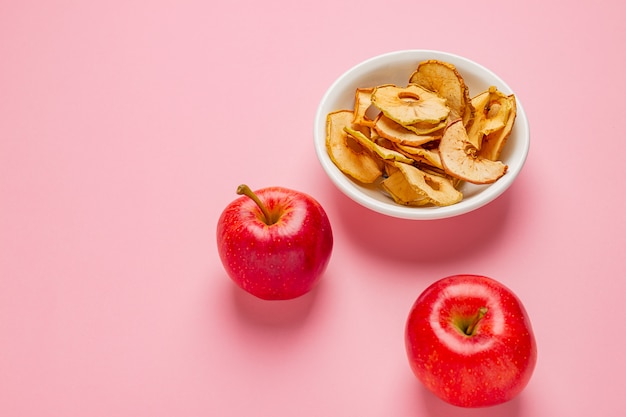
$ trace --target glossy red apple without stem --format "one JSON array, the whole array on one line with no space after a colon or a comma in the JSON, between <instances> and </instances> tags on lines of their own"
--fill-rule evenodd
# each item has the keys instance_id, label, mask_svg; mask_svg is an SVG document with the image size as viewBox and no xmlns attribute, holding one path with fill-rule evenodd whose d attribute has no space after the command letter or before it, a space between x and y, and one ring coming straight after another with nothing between
<instances>
[{"instance_id":1,"label":"glossy red apple without stem","mask_svg":"<svg viewBox=\"0 0 626 417\"><path fill-rule=\"evenodd\" d=\"M321 205L313 198L305 193L281 187L269 187L253 192L247 185L240 185L236 191L241 196L226 207L219 218L217 228L217 243L219 255L226 271L232 280L244 290L262 299L269 300L283 300L296 298L308 292L316 285L327 266L331 255L333 244L333 235L328 217Z\"/></svg>"},{"instance_id":2,"label":"glossy red apple without stem","mask_svg":"<svg viewBox=\"0 0 626 417\"><path fill-rule=\"evenodd\" d=\"M408 359L414 373L427 389L446 402L461 407L487 407L507 402L516 396L527 386L535 367L537 356L536 343L529 318L520 300L512 291L497 281L487 277L475 275L456 275L436 281L420 295L412 306L406 325L405 340Z\"/></svg>"}]
</instances>

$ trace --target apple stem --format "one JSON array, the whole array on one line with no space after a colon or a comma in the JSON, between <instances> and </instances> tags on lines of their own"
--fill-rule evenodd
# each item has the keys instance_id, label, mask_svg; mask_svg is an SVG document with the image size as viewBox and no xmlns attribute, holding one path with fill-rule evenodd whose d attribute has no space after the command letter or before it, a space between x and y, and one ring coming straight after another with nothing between
<instances>
[{"instance_id":1,"label":"apple stem","mask_svg":"<svg viewBox=\"0 0 626 417\"><path fill-rule=\"evenodd\" d=\"M252 199L257 205L260 209L262 213L264 218L264 222L268 225L274 224L276 221L276 219L273 219L269 211L265 205L253 191L245 184L240 184L237 189L237 194L246 196Z\"/></svg>"},{"instance_id":2,"label":"apple stem","mask_svg":"<svg viewBox=\"0 0 626 417\"><path fill-rule=\"evenodd\" d=\"M480 321L486 314L489 310L485 307L481 307L478 311L478 312L469 325L465 330L465 334L469 336L473 334L475 329L477 325Z\"/></svg>"}]
</instances>

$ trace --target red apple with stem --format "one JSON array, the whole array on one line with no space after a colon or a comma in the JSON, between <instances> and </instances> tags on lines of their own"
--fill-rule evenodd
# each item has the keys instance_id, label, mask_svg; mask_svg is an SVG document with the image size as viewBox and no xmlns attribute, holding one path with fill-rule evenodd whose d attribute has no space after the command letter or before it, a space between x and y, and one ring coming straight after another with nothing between
<instances>
[{"instance_id":1,"label":"red apple with stem","mask_svg":"<svg viewBox=\"0 0 626 417\"><path fill-rule=\"evenodd\" d=\"M405 336L406 349L410 365L414 373L427 389L446 402L461 407L485 407L507 402L519 394L527 385L535 368L537 353L536 343L528 315L520 300L512 291L496 280L479 275L455 275L440 280L432 284L417 298L410 311L406 325Z\"/></svg>"},{"instance_id":2,"label":"red apple with stem","mask_svg":"<svg viewBox=\"0 0 626 417\"><path fill-rule=\"evenodd\" d=\"M227 273L234 282L246 291L262 299L271 300L283 300L296 298L308 292L316 285L327 266L331 255L333 244L333 235L328 217L321 205L308 194L281 187L269 187L254 192L246 185L240 185L236 191L241 196L226 207L219 218L217 226L217 245L220 258Z\"/></svg>"}]
</instances>

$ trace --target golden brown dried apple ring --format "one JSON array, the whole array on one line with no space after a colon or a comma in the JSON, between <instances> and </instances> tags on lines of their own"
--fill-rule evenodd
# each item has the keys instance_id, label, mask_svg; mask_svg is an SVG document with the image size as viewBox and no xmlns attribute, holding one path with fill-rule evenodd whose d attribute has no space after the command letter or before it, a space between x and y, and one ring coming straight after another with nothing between
<instances>
[{"instance_id":1,"label":"golden brown dried apple ring","mask_svg":"<svg viewBox=\"0 0 626 417\"><path fill-rule=\"evenodd\" d=\"M472 98L472 104L475 109L474 117L467 129L467 133L470 141L474 147L481 150L483 137L501 129L507 125L508 120L512 107L511 100L493 85L489 89Z\"/></svg>"},{"instance_id":2,"label":"golden brown dried apple ring","mask_svg":"<svg viewBox=\"0 0 626 417\"><path fill-rule=\"evenodd\" d=\"M490 133L483 137L482 141L482 145L479 152L479 156L492 160L498 160L507 140L510 135L516 118L517 112L516 100L514 95L510 95L505 98L510 103L510 109L505 126L501 129Z\"/></svg>"},{"instance_id":3,"label":"golden brown dried apple ring","mask_svg":"<svg viewBox=\"0 0 626 417\"><path fill-rule=\"evenodd\" d=\"M418 146L431 141L434 140L440 139L441 134L418 134L414 131L407 128L392 120L381 113L375 120L374 128L379 135L393 142L411 146Z\"/></svg>"},{"instance_id":4,"label":"golden brown dried apple ring","mask_svg":"<svg viewBox=\"0 0 626 417\"><path fill-rule=\"evenodd\" d=\"M382 159L386 161L400 161L408 163L412 163L412 160L401 153L392 149L380 145L371 140L371 139L361 132L346 126L344 130L360 144L366 148L371 152L377 155Z\"/></svg>"},{"instance_id":5,"label":"golden brown dried apple ring","mask_svg":"<svg viewBox=\"0 0 626 417\"><path fill-rule=\"evenodd\" d=\"M398 204L409 206L422 206L430 204L430 201L425 194L416 190L407 180L404 174L397 168L391 175L381 182L381 186L391 197Z\"/></svg>"},{"instance_id":6,"label":"golden brown dried apple ring","mask_svg":"<svg viewBox=\"0 0 626 417\"><path fill-rule=\"evenodd\" d=\"M396 147L399 151L419 162L425 163L429 165L439 169L443 169L438 149L427 149L420 146L415 147L399 144L396 145Z\"/></svg>"},{"instance_id":7,"label":"golden brown dried apple ring","mask_svg":"<svg viewBox=\"0 0 626 417\"><path fill-rule=\"evenodd\" d=\"M355 98L354 115L353 124L357 124L371 127L374 125L374 121L368 117L367 112L371 106L371 95L374 89L375 88L357 88L355 94Z\"/></svg>"},{"instance_id":8,"label":"golden brown dried apple ring","mask_svg":"<svg viewBox=\"0 0 626 417\"><path fill-rule=\"evenodd\" d=\"M420 63L415 71L409 78L409 83L415 83L427 89L437 93L442 97L446 99L447 104L450 108L452 119L461 118L469 120L472 112L469 90L463 78L454 65L449 63L437 60L427 60Z\"/></svg>"},{"instance_id":9,"label":"golden brown dried apple ring","mask_svg":"<svg viewBox=\"0 0 626 417\"><path fill-rule=\"evenodd\" d=\"M337 167L345 174L363 183L372 183L378 179L382 174L382 164L378 158L371 155L369 151L353 139L351 141L347 133L343 128L351 126L354 115L352 111L346 110L339 110L341 111L332 112L327 115L326 128L326 147L330 158Z\"/></svg>"},{"instance_id":10,"label":"golden brown dried apple ring","mask_svg":"<svg viewBox=\"0 0 626 417\"><path fill-rule=\"evenodd\" d=\"M492 183L505 174L508 167L500 161L494 161L482 158L476 155L477 150L469 140L466 130L461 119L458 119L446 128L439 145L439 151L441 159L445 172L459 179L476 184L487 184Z\"/></svg>"},{"instance_id":11,"label":"golden brown dried apple ring","mask_svg":"<svg viewBox=\"0 0 626 417\"><path fill-rule=\"evenodd\" d=\"M412 186L415 191L423 194L434 204L440 206L446 206L454 204L462 200L463 196L461 192L455 188L451 181L447 178L425 172L412 165L399 162L395 162L395 164L407 179L408 183Z\"/></svg>"},{"instance_id":12,"label":"golden brown dried apple ring","mask_svg":"<svg viewBox=\"0 0 626 417\"><path fill-rule=\"evenodd\" d=\"M393 85L384 85L375 88L371 96L372 104L382 111L389 118L402 125L412 125L419 123L439 124L442 120L446 119L450 111L442 97L417 85L410 85L406 87L400 87Z\"/></svg>"}]
</instances>

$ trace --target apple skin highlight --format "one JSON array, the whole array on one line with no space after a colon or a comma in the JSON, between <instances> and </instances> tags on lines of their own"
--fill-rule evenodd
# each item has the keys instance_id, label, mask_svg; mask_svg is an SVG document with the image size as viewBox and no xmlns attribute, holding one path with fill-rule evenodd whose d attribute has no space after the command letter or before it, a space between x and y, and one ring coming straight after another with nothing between
<instances>
[{"instance_id":1,"label":"apple skin highlight","mask_svg":"<svg viewBox=\"0 0 626 417\"><path fill-rule=\"evenodd\" d=\"M497 281L487 277L475 275L456 275L439 280L427 288L413 304L406 323L405 336L406 350L410 365L414 373L427 389L446 402L461 407L488 407L506 402L517 396L527 385L533 373L537 358L537 347L528 315L521 302L512 291Z\"/></svg>"},{"instance_id":2,"label":"apple skin highlight","mask_svg":"<svg viewBox=\"0 0 626 417\"><path fill-rule=\"evenodd\" d=\"M322 206L312 197L304 193L281 187L269 187L254 192L264 207L264 211L252 198L245 195L235 200L225 208L218 221L217 232L217 243L219 256L228 275L238 286L253 295L265 300L280 300L293 299L311 291L320 279L326 268L331 256L333 245L333 236L330 222ZM269 214L271 219L266 219L265 210Z\"/></svg>"}]
</instances>

